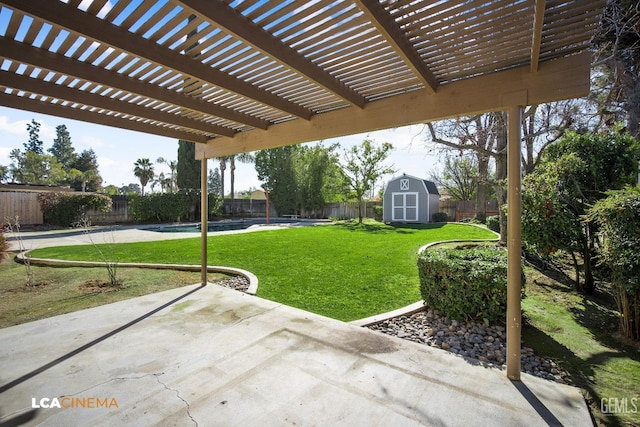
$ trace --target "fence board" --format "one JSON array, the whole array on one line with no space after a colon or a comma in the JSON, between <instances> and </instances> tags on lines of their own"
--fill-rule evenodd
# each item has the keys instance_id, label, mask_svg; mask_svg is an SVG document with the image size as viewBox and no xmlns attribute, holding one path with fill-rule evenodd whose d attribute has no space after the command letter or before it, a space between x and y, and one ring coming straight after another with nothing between
<instances>
[{"instance_id":1,"label":"fence board","mask_svg":"<svg viewBox=\"0 0 640 427\"><path fill-rule=\"evenodd\" d=\"M0 191L0 222L5 223L10 219L13 221L17 215L21 225L43 225L43 215L38 202L38 192L24 192Z\"/></svg>"}]
</instances>

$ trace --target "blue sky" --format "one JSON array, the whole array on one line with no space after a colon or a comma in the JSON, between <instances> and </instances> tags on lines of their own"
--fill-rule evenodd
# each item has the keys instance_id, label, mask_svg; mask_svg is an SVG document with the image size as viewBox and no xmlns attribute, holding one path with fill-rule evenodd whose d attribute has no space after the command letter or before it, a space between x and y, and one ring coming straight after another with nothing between
<instances>
[{"instance_id":1,"label":"blue sky","mask_svg":"<svg viewBox=\"0 0 640 427\"><path fill-rule=\"evenodd\" d=\"M9 152L15 148L23 149L23 144L28 141L27 125L33 119L41 124L40 136L46 150L51 146L55 137L55 128L64 123L70 133L73 146L77 153L90 148L94 150L98 158L99 170L105 185L111 184L118 186L139 182L133 173L133 164L138 158L147 157L154 163L158 157L176 161L178 144L177 140L168 138L46 115L2 107L0 107L0 165L9 165ZM438 159L428 149L424 141L425 133L420 125L399 128L338 138L324 141L327 145L338 141L345 148L358 144L368 137L377 143L390 142L395 148L387 162L398 170L397 174L405 173L426 179L436 165ZM258 179L253 165L237 164L235 191L247 190L252 187L259 187L261 183ZM165 165L155 165L156 173L169 171ZM217 166L216 161L210 160L208 166L212 169ZM228 174L226 184L228 192Z\"/></svg>"}]
</instances>

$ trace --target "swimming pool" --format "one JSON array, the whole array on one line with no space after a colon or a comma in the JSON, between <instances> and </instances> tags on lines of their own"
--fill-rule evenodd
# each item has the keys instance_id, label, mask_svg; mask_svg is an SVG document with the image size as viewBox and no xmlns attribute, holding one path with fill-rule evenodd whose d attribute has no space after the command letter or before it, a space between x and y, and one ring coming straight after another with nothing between
<instances>
[{"instance_id":1,"label":"swimming pool","mask_svg":"<svg viewBox=\"0 0 640 427\"><path fill-rule=\"evenodd\" d=\"M265 220L246 220L242 221L209 222L207 225L208 232L239 230L246 229L254 225L266 225ZM171 225L165 225L147 228L148 231L161 232L183 232L198 233L201 231L201 227L200 223L189 223L191 224ZM290 223L290 220L271 219L270 221L270 225L274 225L286 223Z\"/></svg>"}]
</instances>

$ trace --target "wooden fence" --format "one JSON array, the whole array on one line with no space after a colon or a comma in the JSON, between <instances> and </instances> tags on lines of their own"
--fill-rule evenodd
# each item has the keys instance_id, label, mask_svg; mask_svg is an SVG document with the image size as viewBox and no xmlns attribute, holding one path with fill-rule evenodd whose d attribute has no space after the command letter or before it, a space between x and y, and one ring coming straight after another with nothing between
<instances>
[{"instance_id":1,"label":"wooden fence","mask_svg":"<svg viewBox=\"0 0 640 427\"><path fill-rule=\"evenodd\" d=\"M9 220L13 221L17 215L21 225L43 225L43 215L38 200L39 192L24 192L0 191L0 221L4 226Z\"/></svg>"},{"instance_id":2,"label":"wooden fence","mask_svg":"<svg viewBox=\"0 0 640 427\"><path fill-rule=\"evenodd\" d=\"M475 217L476 211L476 201L464 201L444 200L440 200L439 207L439 211L447 214L449 221L461 221ZM487 202L486 211L487 216L498 215L498 204L496 200L491 200Z\"/></svg>"}]
</instances>

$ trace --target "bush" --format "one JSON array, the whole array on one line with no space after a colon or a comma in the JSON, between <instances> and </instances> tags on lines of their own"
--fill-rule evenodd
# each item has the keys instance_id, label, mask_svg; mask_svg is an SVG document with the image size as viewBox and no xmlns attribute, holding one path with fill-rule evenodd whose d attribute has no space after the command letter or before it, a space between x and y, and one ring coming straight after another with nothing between
<instances>
[{"instance_id":1,"label":"bush","mask_svg":"<svg viewBox=\"0 0 640 427\"><path fill-rule=\"evenodd\" d=\"M76 193L61 193L52 192L39 194L38 199L40 205L43 213L44 222L47 224L65 227L70 227L78 225L89 208L102 212L108 212L111 208L111 198L107 196L98 194Z\"/></svg>"},{"instance_id":2,"label":"bush","mask_svg":"<svg viewBox=\"0 0 640 427\"><path fill-rule=\"evenodd\" d=\"M437 212L432 215L432 221L435 222L447 222L448 220L448 216L446 212Z\"/></svg>"},{"instance_id":3,"label":"bush","mask_svg":"<svg viewBox=\"0 0 640 427\"><path fill-rule=\"evenodd\" d=\"M6 255L7 250L8 252L8 244L5 237L3 232L0 229L0 262Z\"/></svg>"},{"instance_id":4,"label":"bush","mask_svg":"<svg viewBox=\"0 0 640 427\"><path fill-rule=\"evenodd\" d=\"M490 216L486 218L486 224L489 229L495 232L499 233L500 231L500 217L498 216Z\"/></svg>"},{"instance_id":5,"label":"bush","mask_svg":"<svg viewBox=\"0 0 640 427\"><path fill-rule=\"evenodd\" d=\"M133 195L129 201L129 209L135 221L142 222L175 222L183 220L187 220L195 214L194 209L198 207L200 198L199 191L191 191L193 192L163 193L155 193L143 196ZM209 215L219 215L222 208L222 202L219 196L212 194L208 194L208 207Z\"/></svg>"},{"instance_id":6,"label":"bush","mask_svg":"<svg viewBox=\"0 0 640 427\"><path fill-rule=\"evenodd\" d=\"M382 222L383 218L383 206L375 205L374 207L373 205L374 219L377 221Z\"/></svg>"},{"instance_id":7,"label":"bush","mask_svg":"<svg viewBox=\"0 0 640 427\"><path fill-rule=\"evenodd\" d=\"M485 247L480 247L472 249L441 249L427 250L419 256L418 261L421 294L427 306L440 311L450 318L461 320L466 319L483 319L486 323L504 319L506 315L507 297L507 254L499 248ZM524 272L522 276L523 296L525 279Z\"/></svg>"},{"instance_id":8,"label":"bush","mask_svg":"<svg viewBox=\"0 0 640 427\"><path fill-rule=\"evenodd\" d=\"M626 337L640 341L640 187L630 187L624 190L607 192L608 197L595 203L589 211L588 219L595 222L601 227L602 239L603 244L599 246L599 254L603 262L611 268L611 278L620 315L620 331Z\"/></svg>"}]
</instances>

